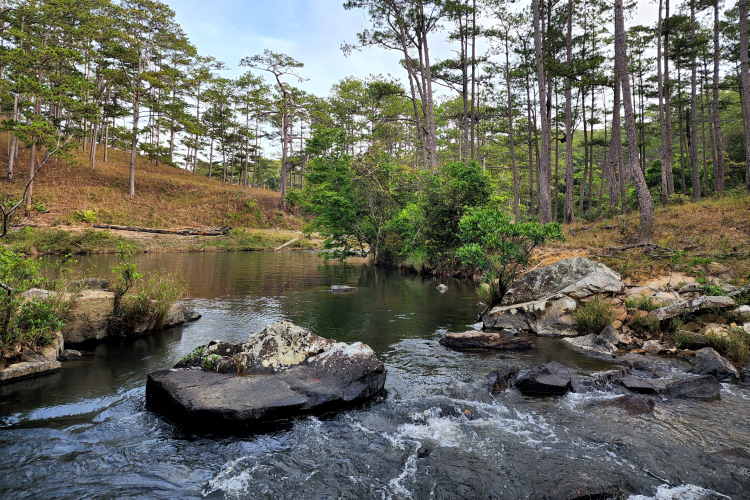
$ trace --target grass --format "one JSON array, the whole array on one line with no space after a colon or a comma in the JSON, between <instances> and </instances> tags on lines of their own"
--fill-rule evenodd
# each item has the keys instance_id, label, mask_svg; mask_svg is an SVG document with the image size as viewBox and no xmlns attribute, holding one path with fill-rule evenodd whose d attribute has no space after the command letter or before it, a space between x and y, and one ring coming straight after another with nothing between
<instances>
[{"instance_id":1,"label":"grass","mask_svg":"<svg viewBox=\"0 0 750 500\"><path fill-rule=\"evenodd\" d=\"M660 305L653 301L648 297L626 297L624 304L626 308L630 309L634 308L640 310L648 312L655 310L661 307Z\"/></svg>"},{"instance_id":2,"label":"grass","mask_svg":"<svg viewBox=\"0 0 750 500\"><path fill-rule=\"evenodd\" d=\"M573 315L578 333L585 334L593 333L598 334L615 320L616 316L613 306L599 297L589 302L584 302L579 304Z\"/></svg>"},{"instance_id":3,"label":"grass","mask_svg":"<svg viewBox=\"0 0 750 500\"><path fill-rule=\"evenodd\" d=\"M679 271L696 276L708 276L717 264L729 269L735 275L730 281L739 286L750 281L750 196L743 190L703 199L699 202L688 202L657 208L653 242L665 251L646 253L642 247L621 251L611 251L608 247L620 247L634 242L638 225L638 213L634 212L595 221L581 221L563 226L566 238L562 243L547 247L534 255L536 260L545 259L545 266L560 259L579 255L597 259L634 282Z\"/></svg>"},{"instance_id":4,"label":"grass","mask_svg":"<svg viewBox=\"0 0 750 500\"><path fill-rule=\"evenodd\" d=\"M271 190L230 185L222 187L221 180L211 180L170 165L151 163L146 156L138 156L136 166L136 197L128 198L128 162L125 152L109 148L108 162L103 162L103 147L98 147L96 170L91 169L87 160L88 152L79 151L74 162L53 161L42 170L35 180L33 202L35 206L43 207L42 211L32 210L31 222L43 226L69 226L75 224L99 223L160 228L217 227L274 228L300 230L304 222L298 214L280 211L280 193ZM29 151L21 147L13 184L3 183L0 193L18 196L24 189L28 169ZM7 133L0 136L0 164L7 165Z\"/></svg>"}]
</instances>

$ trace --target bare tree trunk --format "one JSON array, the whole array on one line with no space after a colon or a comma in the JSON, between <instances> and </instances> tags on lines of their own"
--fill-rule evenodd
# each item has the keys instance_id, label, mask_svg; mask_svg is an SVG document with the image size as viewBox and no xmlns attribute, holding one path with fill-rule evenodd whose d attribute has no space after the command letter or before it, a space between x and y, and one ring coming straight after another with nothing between
<instances>
[{"instance_id":1,"label":"bare tree trunk","mask_svg":"<svg viewBox=\"0 0 750 500\"><path fill-rule=\"evenodd\" d=\"M744 113L744 126L745 142L746 164L746 188L750 192L750 67L748 59L748 25L747 18L748 14L747 7L747 0L738 0L740 23L740 68L742 91L742 101Z\"/></svg>"},{"instance_id":2,"label":"bare tree trunk","mask_svg":"<svg viewBox=\"0 0 750 500\"><path fill-rule=\"evenodd\" d=\"M638 199L640 211L639 232L639 239L644 242L650 242L653 236L654 218L654 204L639 163L637 135L632 98L628 74L625 34L622 0L615 0L615 52L616 64L620 73L622 92L626 123L626 130L628 141L630 172Z\"/></svg>"},{"instance_id":3,"label":"bare tree trunk","mask_svg":"<svg viewBox=\"0 0 750 500\"><path fill-rule=\"evenodd\" d=\"M539 94L542 139L541 140L541 156L539 166L539 183L541 222L545 224L551 222L552 218L550 197L551 169L551 132L550 125L548 120L546 82L544 74L544 67L540 26L539 0L532 0L532 4L534 20L535 42L535 53Z\"/></svg>"},{"instance_id":4,"label":"bare tree trunk","mask_svg":"<svg viewBox=\"0 0 750 500\"><path fill-rule=\"evenodd\" d=\"M527 107L527 126L528 134L529 176L529 197L530 201L529 210L529 215L534 215L535 205L534 177L533 173L534 171L533 150L532 125L531 109L532 103L530 93L530 82L527 72L526 77Z\"/></svg>"},{"instance_id":5,"label":"bare tree trunk","mask_svg":"<svg viewBox=\"0 0 750 500\"><path fill-rule=\"evenodd\" d=\"M695 11L695 1L690 1L691 19L691 41L693 45L692 52L691 89L690 122L689 149L692 168L693 200L698 201L701 199L700 168L698 156L697 131L697 60L696 62L697 49L695 46L696 30Z\"/></svg>"},{"instance_id":6,"label":"bare tree trunk","mask_svg":"<svg viewBox=\"0 0 750 500\"><path fill-rule=\"evenodd\" d=\"M96 154L97 137L98 125L96 121L92 125L92 135L90 153L90 160L91 170L93 171L95 170Z\"/></svg>"},{"instance_id":7,"label":"bare tree trunk","mask_svg":"<svg viewBox=\"0 0 750 500\"><path fill-rule=\"evenodd\" d=\"M669 32L664 32L664 80L663 85L664 107L664 120L663 124L665 129L666 140L662 142L662 163L665 167L667 175L668 188L668 195L675 194L674 179L672 168L672 136L673 138L672 127L671 98L671 89L669 75ZM665 0L665 22L670 19L669 12L669 0Z\"/></svg>"},{"instance_id":8,"label":"bare tree trunk","mask_svg":"<svg viewBox=\"0 0 750 500\"><path fill-rule=\"evenodd\" d=\"M518 222L520 217L519 198L519 191L517 169L515 154L513 120L513 108L511 88L511 77L509 61L509 46L508 33L506 33L505 43L506 69L506 77L508 101L508 113L509 133L510 151L512 167L513 181L514 218Z\"/></svg>"},{"instance_id":9,"label":"bare tree trunk","mask_svg":"<svg viewBox=\"0 0 750 500\"><path fill-rule=\"evenodd\" d=\"M7 174L7 178L8 182L13 182L14 167L14 163L17 156L18 142L17 135L13 134L11 139L9 157L8 169ZM19 93L14 94L14 99L13 118L14 122L17 122L19 118L18 107L19 97Z\"/></svg>"},{"instance_id":10,"label":"bare tree trunk","mask_svg":"<svg viewBox=\"0 0 750 500\"><path fill-rule=\"evenodd\" d=\"M104 132L104 142L103 140L104 148L104 154L103 159L104 163L108 163L108 143L109 135L108 137L109 124L110 123L106 122Z\"/></svg>"},{"instance_id":11,"label":"bare tree trunk","mask_svg":"<svg viewBox=\"0 0 750 500\"><path fill-rule=\"evenodd\" d=\"M575 222L574 199L574 187L573 154L572 147L574 132L572 128L572 97L570 76L568 75L565 80L566 89L565 90L566 106L565 110L566 150L566 180L565 178L566 191L564 207L564 222L571 223ZM572 34L573 0L568 0L568 12L566 60L569 69L572 61Z\"/></svg>"},{"instance_id":12,"label":"bare tree trunk","mask_svg":"<svg viewBox=\"0 0 750 500\"><path fill-rule=\"evenodd\" d=\"M138 136L137 134L139 117L139 98L135 98L133 102L133 117L131 151L129 181L129 197L133 198L135 195L135 172L137 152Z\"/></svg>"},{"instance_id":13,"label":"bare tree trunk","mask_svg":"<svg viewBox=\"0 0 750 500\"><path fill-rule=\"evenodd\" d=\"M476 124L475 107L476 68L476 0L473 0L472 23L472 39L471 68L472 66L471 75L471 135L470 139L471 143L471 159L475 160L475 128Z\"/></svg>"},{"instance_id":14,"label":"bare tree trunk","mask_svg":"<svg viewBox=\"0 0 750 500\"><path fill-rule=\"evenodd\" d=\"M666 142L671 139L667 137L664 107L664 91L662 69L662 36L663 32L662 9L663 0L659 0L657 46L657 68L658 96L659 116L661 143L661 201L663 206L668 205L669 199L669 187L667 169L671 167L671 161L669 167L665 158Z\"/></svg>"},{"instance_id":15,"label":"bare tree trunk","mask_svg":"<svg viewBox=\"0 0 750 500\"><path fill-rule=\"evenodd\" d=\"M555 159L554 182L552 190L554 207L553 208L553 221L557 222L558 218L558 208L559 202L558 198L559 188L559 178L558 174L559 170L559 121L557 116L558 114L558 96L557 85L555 85L555 140L554 138L555 146Z\"/></svg>"},{"instance_id":16,"label":"bare tree trunk","mask_svg":"<svg viewBox=\"0 0 750 500\"><path fill-rule=\"evenodd\" d=\"M714 64L713 71L713 119L714 141L716 152L716 163L714 167L715 174L714 185L716 192L723 192L724 188L725 166L721 124L719 112L719 74L720 52L719 35L720 31L719 10L719 0L714 0L714 49L713 60ZM747 49L745 55L747 58Z\"/></svg>"},{"instance_id":17,"label":"bare tree trunk","mask_svg":"<svg viewBox=\"0 0 750 500\"><path fill-rule=\"evenodd\" d=\"M681 72L678 66L678 69L678 121L678 126L680 130L679 134L680 140L680 161L681 173L682 191L684 196L687 196L687 190L685 172L685 166L684 153L685 139L684 128L682 124L683 117L681 83Z\"/></svg>"},{"instance_id":18,"label":"bare tree trunk","mask_svg":"<svg viewBox=\"0 0 750 500\"><path fill-rule=\"evenodd\" d=\"M619 195L619 188L615 173L619 160L618 158L620 149L621 137L620 109L621 105L620 88L619 78L617 70L615 68L613 110L611 134L608 157L605 165L610 203L614 207L618 207Z\"/></svg>"}]
</instances>

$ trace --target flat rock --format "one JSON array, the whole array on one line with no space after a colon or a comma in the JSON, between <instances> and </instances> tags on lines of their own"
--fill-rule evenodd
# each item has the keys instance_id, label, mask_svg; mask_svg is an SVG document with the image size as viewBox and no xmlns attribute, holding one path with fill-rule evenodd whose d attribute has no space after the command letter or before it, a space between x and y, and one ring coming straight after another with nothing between
<instances>
[{"instance_id":1,"label":"flat rock","mask_svg":"<svg viewBox=\"0 0 750 500\"><path fill-rule=\"evenodd\" d=\"M382 392L386 376L385 368L369 347L361 343L345 344L321 337L288 322L279 322L251 335L247 343L237 344L218 342L198 348L176 365L175 369L149 373L146 386L146 404L148 409L185 428L201 432L212 432L223 429L230 430L235 428L256 429L265 424L272 424L301 415L326 412L350 407L368 400Z\"/></svg>"},{"instance_id":2,"label":"flat rock","mask_svg":"<svg viewBox=\"0 0 750 500\"><path fill-rule=\"evenodd\" d=\"M524 373L520 374L513 380L513 384L519 391L525 395L534 396L544 396L561 395L567 393L572 388L570 371L566 367L555 361L540 365L533 368Z\"/></svg>"},{"instance_id":3,"label":"flat rock","mask_svg":"<svg viewBox=\"0 0 750 500\"><path fill-rule=\"evenodd\" d=\"M684 314L703 309L716 309L732 307L737 304L732 298L723 296L702 296L697 298L672 305L651 311L649 314L660 321Z\"/></svg>"},{"instance_id":4,"label":"flat rock","mask_svg":"<svg viewBox=\"0 0 750 500\"><path fill-rule=\"evenodd\" d=\"M610 360L614 358L617 352L617 348L611 344L606 340L595 334L590 334L582 337L566 338L562 340L574 349L588 356Z\"/></svg>"},{"instance_id":5,"label":"flat rock","mask_svg":"<svg viewBox=\"0 0 750 500\"><path fill-rule=\"evenodd\" d=\"M581 257L560 260L551 265L534 270L525 274L516 281L503 299L503 304L508 305L538 300L539 298L556 294L564 290L569 290L563 293L572 297L580 298L599 293L621 291L624 286L621 280L621 276L603 264Z\"/></svg>"},{"instance_id":6,"label":"flat rock","mask_svg":"<svg viewBox=\"0 0 750 500\"><path fill-rule=\"evenodd\" d=\"M491 332L470 330L470 331L455 333L448 333L438 342L444 346L454 348L478 348L502 350L521 350L533 348L533 344L529 339L522 337L509 337L497 332Z\"/></svg>"},{"instance_id":7,"label":"flat rock","mask_svg":"<svg viewBox=\"0 0 750 500\"><path fill-rule=\"evenodd\" d=\"M82 359L82 355L80 351L69 349L64 349L58 357L58 361L73 361Z\"/></svg>"},{"instance_id":8,"label":"flat rock","mask_svg":"<svg viewBox=\"0 0 750 500\"><path fill-rule=\"evenodd\" d=\"M669 397L695 399L708 400L720 398L720 385L716 378L710 375L701 375L669 383L661 393Z\"/></svg>"},{"instance_id":9,"label":"flat rock","mask_svg":"<svg viewBox=\"0 0 750 500\"><path fill-rule=\"evenodd\" d=\"M60 370L62 364L57 360L64 349L64 341L63 336L59 331L52 334L53 341L49 344L37 349L33 356L28 356L25 360L5 366L0 372L0 383L4 383L14 381L20 379L51 373Z\"/></svg>"},{"instance_id":10,"label":"flat rock","mask_svg":"<svg viewBox=\"0 0 750 500\"><path fill-rule=\"evenodd\" d=\"M663 389L664 385L652 379L642 378L628 375L618 380L622 386L631 391L642 394L655 394Z\"/></svg>"},{"instance_id":11,"label":"flat rock","mask_svg":"<svg viewBox=\"0 0 750 500\"><path fill-rule=\"evenodd\" d=\"M711 347L706 347L697 351L695 356L692 360L694 365L690 372L701 375L710 375L715 377L718 382L737 382L741 378L739 373L732 363L722 356Z\"/></svg>"},{"instance_id":12,"label":"flat rock","mask_svg":"<svg viewBox=\"0 0 750 500\"><path fill-rule=\"evenodd\" d=\"M644 398L637 396L629 395L625 395L612 400L606 400L602 403L607 406L613 406L623 409L627 413L633 415L641 415L652 414L655 405L654 401L649 398Z\"/></svg>"},{"instance_id":13,"label":"flat rock","mask_svg":"<svg viewBox=\"0 0 750 500\"><path fill-rule=\"evenodd\" d=\"M600 332L599 337L606 341L615 346L620 342L620 333L611 325L609 325Z\"/></svg>"}]
</instances>

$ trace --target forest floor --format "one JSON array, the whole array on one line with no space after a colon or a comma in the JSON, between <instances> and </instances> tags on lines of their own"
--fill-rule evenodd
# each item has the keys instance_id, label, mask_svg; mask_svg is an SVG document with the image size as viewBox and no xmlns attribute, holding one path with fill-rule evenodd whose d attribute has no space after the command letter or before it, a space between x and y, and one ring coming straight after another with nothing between
<instances>
[{"instance_id":1,"label":"forest floor","mask_svg":"<svg viewBox=\"0 0 750 500\"><path fill-rule=\"evenodd\" d=\"M565 241L546 246L535 253L534 258L546 265L567 257L582 256L599 260L623 275L626 281L639 282L650 277L665 276L679 272L699 277L703 275L721 276L730 281L740 284L750 282L750 195L738 192L720 197L710 197L698 202L687 201L657 208L653 246L625 248L634 243L638 225L638 212L591 222L586 221L564 225Z\"/></svg>"},{"instance_id":2,"label":"forest floor","mask_svg":"<svg viewBox=\"0 0 750 500\"><path fill-rule=\"evenodd\" d=\"M137 251L191 251L272 250L295 238L301 238L284 249L315 249L320 247L319 240L304 237L300 232L306 220L298 213L283 212L280 208L280 195L276 191L231 185L222 186L221 181L194 175L186 170L163 164L156 165L143 156L137 157L136 176L136 197L127 196L129 165L125 152L109 148L107 163L103 162L103 148L98 146L96 170L91 169L87 153L78 153L72 162L53 161L42 169L35 180L30 216L18 220L3 242L13 249L28 254L55 253L104 253L116 251L119 242L128 241ZM94 224L105 224L166 229L201 229L213 227L234 228L224 236L190 236L136 232L93 228ZM19 199L28 178L29 151L21 147L15 169L14 183L0 183L2 201ZM7 135L3 133L0 137L0 165L8 165Z\"/></svg>"}]
</instances>

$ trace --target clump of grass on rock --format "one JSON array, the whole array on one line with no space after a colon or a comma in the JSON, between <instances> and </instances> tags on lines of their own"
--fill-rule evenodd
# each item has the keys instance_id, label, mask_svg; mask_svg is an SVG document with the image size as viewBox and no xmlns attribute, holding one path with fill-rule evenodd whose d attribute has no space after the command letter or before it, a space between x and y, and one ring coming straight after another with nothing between
<instances>
[{"instance_id":1,"label":"clump of grass on rock","mask_svg":"<svg viewBox=\"0 0 750 500\"><path fill-rule=\"evenodd\" d=\"M614 309L610 304L600 297L591 301L580 303L573 315L577 331L582 334L599 333L614 321L616 317Z\"/></svg>"}]
</instances>

